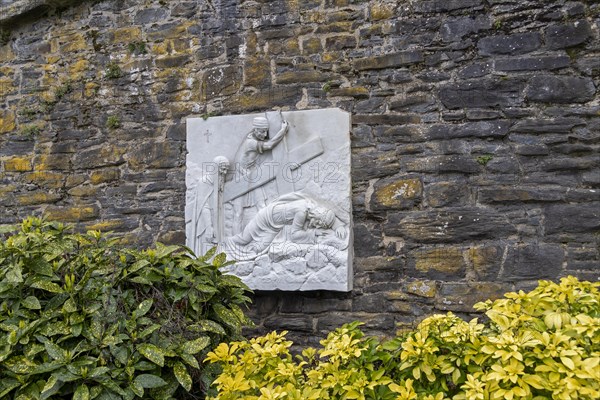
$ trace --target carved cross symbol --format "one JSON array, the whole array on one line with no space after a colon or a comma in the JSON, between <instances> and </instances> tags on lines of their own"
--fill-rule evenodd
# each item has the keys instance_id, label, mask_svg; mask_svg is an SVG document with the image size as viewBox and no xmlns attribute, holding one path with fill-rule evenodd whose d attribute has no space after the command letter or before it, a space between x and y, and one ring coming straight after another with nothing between
<instances>
[{"instance_id":1,"label":"carved cross symbol","mask_svg":"<svg viewBox=\"0 0 600 400\"><path fill-rule=\"evenodd\" d=\"M206 138L207 143L211 142L209 141L210 137L213 134L207 129L205 133L204 134Z\"/></svg>"},{"instance_id":2,"label":"carved cross symbol","mask_svg":"<svg viewBox=\"0 0 600 400\"><path fill-rule=\"evenodd\" d=\"M324 152L321 139L317 137L310 140L288 151L286 138L272 150L272 154L274 162L270 163L265 163L262 165L274 166L274 174L270 171L267 172L264 167L260 175L256 181L249 185L235 185L230 182L225 184L223 200L227 202L235 199L264 185L272 180L276 180L277 187L279 195L290 193L295 191L292 176L292 172Z\"/></svg>"}]
</instances>

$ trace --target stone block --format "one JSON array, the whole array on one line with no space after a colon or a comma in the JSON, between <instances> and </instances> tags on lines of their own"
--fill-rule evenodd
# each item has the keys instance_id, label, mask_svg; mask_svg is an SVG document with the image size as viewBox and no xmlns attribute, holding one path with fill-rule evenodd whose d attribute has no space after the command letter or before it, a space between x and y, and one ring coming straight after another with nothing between
<instances>
[{"instance_id":1,"label":"stone block","mask_svg":"<svg viewBox=\"0 0 600 400\"><path fill-rule=\"evenodd\" d=\"M392 54L388 54L381 56L369 57L356 59L354 62L354 67L358 70L367 70L378 69L393 68L422 62L424 60L422 52L418 51L406 51Z\"/></svg>"},{"instance_id":2,"label":"stone block","mask_svg":"<svg viewBox=\"0 0 600 400\"><path fill-rule=\"evenodd\" d=\"M399 163L395 151L390 151L382 152L369 149L369 151L352 154L352 176L354 182L358 182L371 179L383 177L395 174L399 169Z\"/></svg>"},{"instance_id":3,"label":"stone block","mask_svg":"<svg viewBox=\"0 0 600 400\"><path fill-rule=\"evenodd\" d=\"M474 312L473 305L479 302L485 301L489 299L498 299L503 297L504 293L508 292L512 290L511 286L498 283L485 282L477 283L456 283L448 282L442 284L437 296L435 304L436 309L445 311L462 312Z\"/></svg>"},{"instance_id":4,"label":"stone block","mask_svg":"<svg viewBox=\"0 0 600 400\"><path fill-rule=\"evenodd\" d=\"M14 131L16 127L15 124L15 114L11 111L7 110L4 110L0 111L0 134L9 132Z\"/></svg>"},{"instance_id":5,"label":"stone block","mask_svg":"<svg viewBox=\"0 0 600 400\"><path fill-rule=\"evenodd\" d=\"M542 42L540 33L536 32L527 32L508 35L503 35L489 36L481 39L478 43L479 54L487 56L494 55L518 55L531 52L540 48Z\"/></svg>"},{"instance_id":6,"label":"stone block","mask_svg":"<svg viewBox=\"0 0 600 400\"><path fill-rule=\"evenodd\" d=\"M353 117L352 122L354 124L382 125L394 125L417 124L421 122L420 116L412 114L358 114Z\"/></svg>"},{"instance_id":7,"label":"stone block","mask_svg":"<svg viewBox=\"0 0 600 400\"><path fill-rule=\"evenodd\" d=\"M4 160L4 171L9 172L24 172L33 170L32 157L30 156L16 156Z\"/></svg>"},{"instance_id":8,"label":"stone block","mask_svg":"<svg viewBox=\"0 0 600 400\"><path fill-rule=\"evenodd\" d=\"M564 204L552 205L545 208L544 212L545 230L545 234L549 235L567 233L597 233L600 228L600 203L591 203L587 204Z\"/></svg>"},{"instance_id":9,"label":"stone block","mask_svg":"<svg viewBox=\"0 0 600 400\"><path fill-rule=\"evenodd\" d=\"M534 202L555 202L564 200L565 196L565 189L560 188L518 187L494 186L492 187L479 189L478 194L478 201L484 203L506 203L515 202L519 203Z\"/></svg>"},{"instance_id":10,"label":"stone block","mask_svg":"<svg viewBox=\"0 0 600 400\"><path fill-rule=\"evenodd\" d=\"M501 59L494 60L495 69L498 71L526 71L549 70L564 68L570 66L571 60L567 55L561 55L559 56L546 56L528 57Z\"/></svg>"},{"instance_id":11,"label":"stone block","mask_svg":"<svg viewBox=\"0 0 600 400\"><path fill-rule=\"evenodd\" d=\"M294 106L302 99L302 93L299 87L292 87L279 90L264 90L256 92L247 92L231 96L224 101L224 108L232 112L252 111L270 109L274 107L289 107Z\"/></svg>"},{"instance_id":12,"label":"stone block","mask_svg":"<svg viewBox=\"0 0 600 400\"><path fill-rule=\"evenodd\" d=\"M351 35L337 35L339 36L334 36L326 38L325 43L325 48L329 51L344 50L342 49L352 48L356 47L357 42L355 37Z\"/></svg>"},{"instance_id":13,"label":"stone block","mask_svg":"<svg viewBox=\"0 0 600 400\"><path fill-rule=\"evenodd\" d=\"M508 134L511 123L510 121L496 120L498 121L489 121L471 122L463 124L454 125L448 124L437 124L429 126L429 130L425 135L426 138L432 140L441 139L446 140L471 137L482 138L503 138Z\"/></svg>"},{"instance_id":14,"label":"stone block","mask_svg":"<svg viewBox=\"0 0 600 400\"><path fill-rule=\"evenodd\" d=\"M475 81L465 81L441 86L439 92L439 97L446 108L453 109L466 108L505 107L516 106L522 104L522 97L525 87L525 83L521 78L511 77L505 80L499 79L486 79Z\"/></svg>"},{"instance_id":15,"label":"stone block","mask_svg":"<svg viewBox=\"0 0 600 400\"><path fill-rule=\"evenodd\" d=\"M421 202L423 190L423 185L420 178L413 177L395 177L383 179L377 182L374 187L374 192L371 201L371 209L374 211L380 211L392 209L411 209L415 207Z\"/></svg>"},{"instance_id":16,"label":"stone block","mask_svg":"<svg viewBox=\"0 0 600 400\"><path fill-rule=\"evenodd\" d=\"M592 78L569 76L545 75L538 75L530 79L526 93L527 99L531 101L549 103L583 103L591 100L595 97L596 91Z\"/></svg>"},{"instance_id":17,"label":"stone block","mask_svg":"<svg viewBox=\"0 0 600 400\"><path fill-rule=\"evenodd\" d=\"M94 186L76 186L67 191L67 192L70 196L77 197L95 197L99 192L98 188Z\"/></svg>"},{"instance_id":18,"label":"stone block","mask_svg":"<svg viewBox=\"0 0 600 400\"><path fill-rule=\"evenodd\" d=\"M563 24L550 24L545 30L546 44L549 49L562 49L578 45L586 41L588 38L592 36L592 30L589 24L586 20L579 20Z\"/></svg>"},{"instance_id":19,"label":"stone block","mask_svg":"<svg viewBox=\"0 0 600 400\"><path fill-rule=\"evenodd\" d=\"M440 13L457 10L469 8L477 8L482 5L482 0L424 0L413 4L415 14L416 13Z\"/></svg>"},{"instance_id":20,"label":"stone block","mask_svg":"<svg viewBox=\"0 0 600 400\"><path fill-rule=\"evenodd\" d=\"M387 221L384 225L384 233L389 236L395 236L421 243L458 243L471 240L478 240L504 238L516 232L516 228L512 225L505 214L482 208L464 208L440 211L401 212L390 214Z\"/></svg>"},{"instance_id":21,"label":"stone block","mask_svg":"<svg viewBox=\"0 0 600 400\"><path fill-rule=\"evenodd\" d=\"M353 97L358 99L363 98L369 98L369 88L362 86L353 86L351 87L346 87L331 89L327 94L333 97Z\"/></svg>"},{"instance_id":22,"label":"stone block","mask_svg":"<svg viewBox=\"0 0 600 400\"><path fill-rule=\"evenodd\" d=\"M466 182L459 181L457 182L435 182L426 184L424 189L425 203L427 206L436 208L450 206L461 206L469 203L469 188Z\"/></svg>"},{"instance_id":23,"label":"stone block","mask_svg":"<svg viewBox=\"0 0 600 400\"><path fill-rule=\"evenodd\" d=\"M315 54L320 53L323 49L322 47L320 38L316 37L312 37L305 39L302 43L302 48L304 53L307 54Z\"/></svg>"},{"instance_id":24,"label":"stone block","mask_svg":"<svg viewBox=\"0 0 600 400\"><path fill-rule=\"evenodd\" d=\"M50 206L46 208L45 215L48 219L63 222L77 222L93 220L98 217L99 213L98 207L94 205L87 206Z\"/></svg>"},{"instance_id":25,"label":"stone block","mask_svg":"<svg viewBox=\"0 0 600 400\"><path fill-rule=\"evenodd\" d=\"M565 255L563 249L555 244L537 243L526 243L522 244L516 244L508 247L508 254L500 278L507 281L518 281L532 279L555 279L561 274Z\"/></svg>"},{"instance_id":26,"label":"stone block","mask_svg":"<svg viewBox=\"0 0 600 400\"><path fill-rule=\"evenodd\" d=\"M355 223L353 227L354 235L354 252L356 257L366 257L378 255L382 250L382 233L379 225L362 223Z\"/></svg>"},{"instance_id":27,"label":"stone block","mask_svg":"<svg viewBox=\"0 0 600 400\"><path fill-rule=\"evenodd\" d=\"M112 37L112 42L119 43L129 44L131 42L140 41L142 38L142 33L140 27L129 26L131 27L125 27L112 30L110 33Z\"/></svg>"},{"instance_id":28,"label":"stone block","mask_svg":"<svg viewBox=\"0 0 600 400\"><path fill-rule=\"evenodd\" d=\"M134 170L140 170L146 168L174 168L183 165L183 150L181 144L172 142L166 143L153 142L143 144L136 148L131 150L127 154L127 161L130 167Z\"/></svg>"},{"instance_id":29,"label":"stone block","mask_svg":"<svg viewBox=\"0 0 600 400\"><path fill-rule=\"evenodd\" d=\"M250 86L258 88L263 87L269 86L271 82L271 77L270 64L268 60L261 59L257 59L253 58L245 62L243 74L244 78L244 83L246 86Z\"/></svg>"},{"instance_id":30,"label":"stone block","mask_svg":"<svg viewBox=\"0 0 600 400\"><path fill-rule=\"evenodd\" d=\"M466 271L466 263L464 258L462 248L447 246L432 248L424 247L408 254L409 274L428 278L428 279L451 280L464 279Z\"/></svg>"},{"instance_id":31,"label":"stone block","mask_svg":"<svg viewBox=\"0 0 600 400\"><path fill-rule=\"evenodd\" d=\"M492 281L496 280L499 272L501 270L504 250L501 246L491 245L482 245L469 248L466 252L466 256L469 267L468 266L467 279L482 281Z\"/></svg>"},{"instance_id":32,"label":"stone block","mask_svg":"<svg viewBox=\"0 0 600 400\"><path fill-rule=\"evenodd\" d=\"M405 290L407 293L426 298L431 298L435 297L437 290L437 284L435 281L425 280L413 280L405 285Z\"/></svg>"},{"instance_id":33,"label":"stone block","mask_svg":"<svg viewBox=\"0 0 600 400\"><path fill-rule=\"evenodd\" d=\"M33 192L29 192L24 194L15 195L15 199L19 206L24 206L44 204L51 204L55 203L63 198L62 194L54 193L50 193L46 191L37 191Z\"/></svg>"},{"instance_id":34,"label":"stone block","mask_svg":"<svg viewBox=\"0 0 600 400\"><path fill-rule=\"evenodd\" d=\"M129 149L121 145L113 144L106 144L99 148L92 148L80 151L74 155L72 162L75 169L90 169L105 166L118 165L124 163L124 155Z\"/></svg>"},{"instance_id":35,"label":"stone block","mask_svg":"<svg viewBox=\"0 0 600 400\"><path fill-rule=\"evenodd\" d=\"M473 174L478 173L482 170L482 166L477 161L474 157L466 155L441 155L439 156L416 157L408 158L408 157L400 159L400 164L403 170L407 172L450 173L456 173Z\"/></svg>"},{"instance_id":36,"label":"stone block","mask_svg":"<svg viewBox=\"0 0 600 400\"><path fill-rule=\"evenodd\" d=\"M492 25L491 19L487 16L479 16L475 17L448 17L442 24L440 29L441 37L444 42L457 42L462 40L466 36L472 33L476 33L481 31L490 29Z\"/></svg>"},{"instance_id":37,"label":"stone block","mask_svg":"<svg viewBox=\"0 0 600 400\"><path fill-rule=\"evenodd\" d=\"M33 183L39 186L44 188L57 189L62 187L65 181L66 176L62 174L53 172L39 171L32 172L24 173L23 177L27 183L28 182Z\"/></svg>"},{"instance_id":38,"label":"stone block","mask_svg":"<svg viewBox=\"0 0 600 400\"><path fill-rule=\"evenodd\" d=\"M54 153L52 154L45 154L37 155L34 159L34 170L68 170L71 168L71 164L72 154L58 154Z\"/></svg>"},{"instance_id":39,"label":"stone block","mask_svg":"<svg viewBox=\"0 0 600 400\"><path fill-rule=\"evenodd\" d=\"M137 12L134 18L134 23L137 25L149 25L158 22L167 18L168 13L167 9L160 7L162 8L144 8Z\"/></svg>"},{"instance_id":40,"label":"stone block","mask_svg":"<svg viewBox=\"0 0 600 400\"><path fill-rule=\"evenodd\" d=\"M289 71L280 73L275 76L276 80L278 84L310 83L315 82L325 82L331 78L330 74L315 70L310 71Z\"/></svg>"},{"instance_id":41,"label":"stone block","mask_svg":"<svg viewBox=\"0 0 600 400\"><path fill-rule=\"evenodd\" d=\"M510 128L511 132L535 134L568 133L569 133L577 126L585 124L585 120L580 118L568 117L558 117L554 118L531 118L523 119L519 121Z\"/></svg>"}]
</instances>

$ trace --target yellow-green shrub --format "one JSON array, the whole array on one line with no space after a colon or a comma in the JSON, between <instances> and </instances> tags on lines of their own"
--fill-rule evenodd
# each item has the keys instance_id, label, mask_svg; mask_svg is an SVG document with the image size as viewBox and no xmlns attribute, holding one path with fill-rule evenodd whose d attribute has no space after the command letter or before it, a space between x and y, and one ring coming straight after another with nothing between
<instances>
[{"instance_id":1,"label":"yellow-green shrub","mask_svg":"<svg viewBox=\"0 0 600 400\"><path fill-rule=\"evenodd\" d=\"M581 282L573 277L566 277L559 284L543 280L532 292L507 293L504 299L477 304L476 309L484 311L489 321L483 324L476 319L466 322L451 313L429 317L420 323L416 329L383 343L374 338L367 337L358 329L359 323L348 324L329 334L318 351L310 347L294 358L289 350L292 343L276 332L249 341L220 344L214 352L210 352L206 360L223 365L223 373L213 382L216 392L212 398L220 400L315 399L426 399L431 400L454 399L600 399L600 283Z\"/></svg>"}]
</instances>

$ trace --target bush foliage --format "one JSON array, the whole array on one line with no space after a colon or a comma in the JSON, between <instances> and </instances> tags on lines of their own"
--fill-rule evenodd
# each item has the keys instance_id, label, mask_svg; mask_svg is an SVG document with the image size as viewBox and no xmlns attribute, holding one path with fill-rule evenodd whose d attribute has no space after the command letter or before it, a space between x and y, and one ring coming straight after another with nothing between
<instances>
[{"instance_id":1,"label":"bush foliage","mask_svg":"<svg viewBox=\"0 0 600 400\"><path fill-rule=\"evenodd\" d=\"M273 333L245 342L223 343L207 356L207 361L223 365L223 373L214 381L217 392L214 398L220 400L315 399L370 399L391 400L426 399L431 400L454 399L600 399L600 283L581 282L572 277L562 279L559 284L543 280L532 292L507 293L504 299L477 304L476 308L485 312L488 320L485 324L475 319L467 323L453 314L432 316L422 321L415 330L381 343L374 338L367 337L358 329L359 323L347 324L328 335L319 350L308 348L295 358L290 353L291 342L285 339L285 333Z\"/></svg>"},{"instance_id":2,"label":"bush foliage","mask_svg":"<svg viewBox=\"0 0 600 400\"><path fill-rule=\"evenodd\" d=\"M241 327L248 322L240 307L250 300L245 296L247 288L238 278L221 274L219 268L224 262L224 255L218 255L209 263L214 253L195 259L186 247L161 245L143 251L119 248L113 240L93 231L83 234L73 233L67 226L31 218L24 221L18 231L0 242L0 399L45 399L104 400L141 398L146 399L197 398L213 379L211 368L201 368L199 361L221 341L240 340Z\"/></svg>"}]
</instances>

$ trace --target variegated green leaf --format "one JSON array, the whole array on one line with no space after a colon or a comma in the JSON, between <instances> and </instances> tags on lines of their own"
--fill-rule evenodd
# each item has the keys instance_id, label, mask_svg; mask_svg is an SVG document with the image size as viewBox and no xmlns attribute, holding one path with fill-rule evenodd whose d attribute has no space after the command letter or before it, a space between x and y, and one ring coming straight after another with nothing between
<instances>
[{"instance_id":1,"label":"variegated green leaf","mask_svg":"<svg viewBox=\"0 0 600 400\"><path fill-rule=\"evenodd\" d=\"M151 308L153 303L153 299L147 299L140 303L137 308L134 312L137 318L138 317L144 316Z\"/></svg>"},{"instance_id":2,"label":"variegated green leaf","mask_svg":"<svg viewBox=\"0 0 600 400\"><path fill-rule=\"evenodd\" d=\"M164 353L161 349L156 346L152 344L141 344L136 347L140 354L141 354L149 360L160 366L164 366Z\"/></svg>"},{"instance_id":3,"label":"variegated green leaf","mask_svg":"<svg viewBox=\"0 0 600 400\"><path fill-rule=\"evenodd\" d=\"M206 348L210 343L210 338L204 336L194 340L186 342L182 347L182 351L187 354L196 354Z\"/></svg>"},{"instance_id":4,"label":"variegated green leaf","mask_svg":"<svg viewBox=\"0 0 600 400\"><path fill-rule=\"evenodd\" d=\"M191 389L192 383L192 379L187 370L184 364L180 362L176 362L173 366L173 371L176 378L181 385L188 393Z\"/></svg>"},{"instance_id":5,"label":"variegated green leaf","mask_svg":"<svg viewBox=\"0 0 600 400\"><path fill-rule=\"evenodd\" d=\"M44 280L40 280L31 284L31 287L47 291L53 293L63 293L63 289L57 284L56 283Z\"/></svg>"},{"instance_id":6,"label":"variegated green leaf","mask_svg":"<svg viewBox=\"0 0 600 400\"><path fill-rule=\"evenodd\" d=\"M29 296L27 297L21 301L21 304L26 308L33 310L37 310L41 309L41 305L37 297L33 296Z\"/></svg>"},{"instance_id":7,"label":"variegated green leaf","mask_svg":"<svg viewBox=\"0 0 600 400\"><path fill-rule=\"evenodd\" d=\"M86 384L82 384L77 387L73 396L73 400L90 400L90 394L89 389Z\"/></svg>"},{"instance_id":8,"label":"variegated green leaf","mask_svg":"<svg viewBox=\"0 0 600 400\"><path fill-rule=\"evenodd\" d=\"M151 374L141 374L136 377L134 381L135 383L140 385L143 388L157 388L163 386L167 384L163 379L158 376Z\"/></svg>"}]
</instances>

